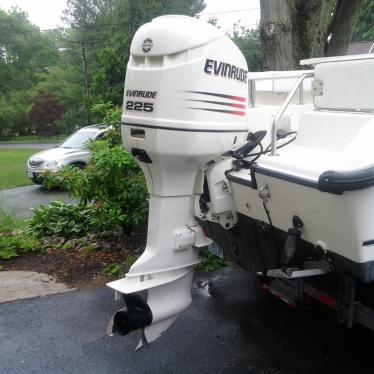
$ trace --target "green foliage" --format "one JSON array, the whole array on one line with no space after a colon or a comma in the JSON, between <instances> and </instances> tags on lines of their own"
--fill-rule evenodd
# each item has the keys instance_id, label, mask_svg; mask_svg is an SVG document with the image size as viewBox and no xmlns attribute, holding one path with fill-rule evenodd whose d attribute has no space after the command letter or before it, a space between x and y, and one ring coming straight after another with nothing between
<instances>
[{"instance_id":1,"label":"green foliage","mask_svg":"<svg viewBox=\"0 0 374 374\"><path fill-rule=\"evenodd\" d=\"M93 105L91 110L97 122L111 127L106 136L109 147L122 144L122 140L121 136L120 129L122 110L122 106L115 105L111 102L104 102L100 101Z\"/></svg>"},{"instance_id":2,"label":"green foliage","mask_svg":"<svg viewBox=\"0 0 374 374\"><path fill-rule=\"evenodd\" d=\"M91 160L88 166L83 170L72 167L65 167L56 174L44 174L44 187L48 189L61 187L67 191L74 197L78 199L80 209L85 211L86 220L84 227L88 230L94 232L122 226L127 234L131 234L133 228L139 227L145 223L148 211L147 191L143 175L134 158L123 149L119 131L114 128L107 134L107 139L91 143L89 147L91 151ZM105 116L107 122L117 120L115 114L119 112L118 108L112 107L107 103L95 106L97 111L109 108L110 114ZM45 235L47 231L44 226L49 225L50 218L46 218L45 225L40 227ZM59 219L57 211L54 220Z\"/></svg>"},{"instance_id":3,"label":"green foliage","mask_svg":"<svg viewBox=\"0 0 374 374\"><path fill-rule=\"evenodd\" d=\"M120 265L121 264L113 263L105 267L105 268L102 272L102 274L108 277L117 277L121 276L122 273Z\"/></svg>"},{"instance_id":4,"label":"green foliage","mask_svg":"<svg viewBox=\"0 0 374 374\"><path fill-rule=\"evenodd\" d=\"M110 101L118 105L122 105L123 87L126 67L129 57L129 49L134 34L140 26L158 16L169 14L183 14L193 16L200 12L205 8L204 0L155 0L151 1L145 0L115 0L101 3L93 0L70 0L68 4L68 10L71 25L91 25L88 31L98 36L90 38L105 40L105 44L96 47L95 55L98 63L98 68L92 76L92 91L97 100ZM111 25L105 27L100 25Z\"/></svg>"},{"instance_id":5,"label":"green foliage","mask_svg":"<svg viewBox=\"0 0 374 374\"><path fill-rule=\"evenodd\" d=\"M71 245L69 242L65 242L62 247L62 248L64 251L68 251L72 249L73 249L72 243Z\"/></svg>"},{"instance_id":6,"label":"green foliage","mask_svg":"<svg viewBox=\"0 0 374 374\"><path fill-rule=\"evenodd\" d=\"M25 133L30 130L26 114L29 100L36 85L39 79L39 75L48 71L48 67L57 62L57 49L54 44L54 40L48 36L40 33L38 28L29 21L26 14L17 8L14 8L7 12L0 9L0 138L7 138L18 132Z\"/></svg>"},{"instance_id":7,"label":"green foliage","mask_svg":"<svg viewBox=\"0 0 374 374\"><path fill-rule=\"evenodd\" d=\"M0 258L5 259L9 259L17 256L21 253L29 252L37 250L39 245L39 241L33 236L23 232L19 232L16 236L7 236L0 238Z\"/></svg>"},{"instance_id":8,"label":"green foliage","mask_svg":"<svg viewBox=\"0 0 374 374\"><path fill-rule=\"evenodd\" d=\"M49 208L45 207L35 210L35 215L33 223L34 231L39 235L71 235L65 232L65 215L75 213L75 220L82 223L74 234L78 236L83 234L87 231L95 232L116 227L123 227L127 234L131 234L133 229L141 226L146 222L148 210L147 190L142 172L132 156L125 151L119 141L118 131L114 130L108 134L108 139L96 142L89 145L92 155L90 164L83 170L72 167L66 167L56 174L44 174L44 188L49 189L60 186L80 201L75 210L66 205ZM55 232L48 230L51 224ZM77 218L80 215L85 215L81 219ZM57 220L61 221L57 226Z\"/></svg>"},{"instance_id":9,"label":"green foliage","mask_svg":"<svg viewBox=\"0 0 374 374\"><path fill-rule=\"evenodd\" d=\"M115 105L111 102L106 102L100 101L93 105L91 110L94 115L99 122L105 125L109 125L118 126L121 122L122 106Z\"/></svg>"},{"instance_id":10,"label":"green foliage","mask_svg":"<svg viewBox=\"0 0 374 374\"><path fill-rule=\"evenodd\" d=\"M91 224L98 230L103 230L108 228L122 226L127 233L131 233L133 227L138 227L146 221L147 211L148 206L147 199L147 191L142 173L132 156L125 152L121 144L110 147L109 140L94 142L90 146L92 156L90 164L83 170L66 170L56 178L61 178L62 184L67 191L75 197L79 199L81 206L91 206L93 213L91 220Z\"/></svg>"},{"instance_id":11,"label":"green foliage","mask_svg":"<svg viewBox=\"0 0 374 374\"><path fill-rule=\"evenodd\" d=\"M258 28L254 29L249 29L239 23L234 24L234 29L232 37L231 37L234 42L239 48L243 54L246 60L248 65L249 71L263 71L263 55Z\"/></svg>"},{"instance_id":12,"label":"green foliage","mask_svg":"<svg viewBox=\"0 0 374 374\"><path fill-rule=\"evenodd\" d=\"M155 17L165 14L183 14L194 16L205 8L204 0L68 0L66 6L64 22L72 28L62 31L57 30L42 34L39 29L29 21L26 14L17 8L6 12L0 9L0 139L9 139L15 134L28 135L32 133L33 128L27 117L30 101L40 90L49 91L66 110L57 123L59 132L70 132L77 127L87 124L86 111L87 102L83 82L82 59L82 46L86 56L89 86L92 102L112 102L116 105L121 105L123 98L123 86L131 41L136 30L143 24L150 21Z\"/></svg>"},{"instance_id":13,"label":"green foliage","mask_svg":"<svg viewBox=\"0 0 374 374\"><path fill-rule=\"evenodd\" d=\"M33 209L34 213L33 217L27 221L27 231L38 237L47 236L62 236L67 238L74 237L78 237L84 235L90 228L90 221L92 214L92 210L80 205L69 205L62 201L55 201L47 205L42 205L38 208Z\"/></svg>"},{"instance_id":14,"label":"green foliage","mask_svg":"<svg viewBox=\"0 0 374 374\"><path fill-rule=\"evenodd\" d=\"M46 72L40 74L38 84L35 91L43 90L54 93L58 101L65 109L62 117L56 122L60 133L70 133L74 131L77 126L81 127L86 122L86 115L84 109L82 79L82 68L80 63L79 54L69 51L61 53L58 65L53 66Z\"/></svg>"},{"instance_id":15,"label":"green foliage","mask_svg":"<svg viewBox=\"0 0 374 374\"><path fill-rule=\"evenodd\" d=\"M355 42L366 41L374 41L374 2L371 0L364 0L361 2L359 14L355 30L351 39Z\"/></svg>"},{"instance_id":16,"label":"green foliage","mask_svg":"<svg viewBox=\"0 0 374 374\"><path fill-rule=\"evenodd\" d=\"M219 258L206 249L205 249L200 252L200 258L201 262L200 263L196 265L196 270L201 271L210 272L229 265L229 262Z\"/></svg>"},{"instance_id":17,"label":"green foliage","mask_svg":"<svg viewBox=\"0 0 374 374\"><path fill-rule=\"evenodd\" d=\"M35 236L31 235L25 230L24 231L23 223L17 220L11 213L4 209L5 208L0 207L0 259L10 259L16 257L20 254L37 250L39 246L39 241Z\"/></svg>"},{"instance_id":18,"label":"green foliage","mask_svg":"<svg viewBox=\"0 0 374 374\"><path fill-rule=\"evenodd\" d=\"M46 190L55 190L53 189L69 190L71 194L75 196L75 195L79 194L79 191L72 191L73 185L73 179L75 179L76 175L80 170L75 167L76 166L68 165L61 168L58 173L47 171L43 172L43 188Z\"/></svg>"},{"instance_id":19,"label":"green foliage","mask_svg":"<svg viewBox=\"0 0 374 374\"><path fill-rule=\"evenodd\" d=\"M103 275L109 277L124 277L125 275L129 270L132 265L137 259L139 257L132 255L127 255L126 260L120 263L113 263L108 265L102 272Z\"/></svg>"}]
</instances>

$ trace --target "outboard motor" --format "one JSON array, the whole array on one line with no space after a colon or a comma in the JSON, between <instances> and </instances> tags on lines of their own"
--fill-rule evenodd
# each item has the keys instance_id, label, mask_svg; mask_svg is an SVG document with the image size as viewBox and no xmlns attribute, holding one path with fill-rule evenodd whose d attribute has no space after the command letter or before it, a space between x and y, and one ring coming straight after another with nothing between
<instances>
[{"instance_id":1,"label":"outboard motor","mask_svg":"<svg viewBox=\"0 0 374 374\"><path fill-rule=\"evenodd\" d=\"M199 248L210 243L193 217L195 197L203 192L204 171L207 163L222 154L245 143L248 131L247 120L248 93L247 88L247 64L242 54L232 41L219 30L210 24L185 16L163 16L155 19L138 30L132 41L124 91L124 109L122 117L122 134L125 147L137 160L144 173L150 197L147 244L144 253L133 265L124 278L107 284L123 296L127 307L114 315L110 329L112 333L125 334L140 327L144 331L138 347L151 342L161 335L191 303L191 287L194 267L199 261Z\"/></svg>"}]
</instances>

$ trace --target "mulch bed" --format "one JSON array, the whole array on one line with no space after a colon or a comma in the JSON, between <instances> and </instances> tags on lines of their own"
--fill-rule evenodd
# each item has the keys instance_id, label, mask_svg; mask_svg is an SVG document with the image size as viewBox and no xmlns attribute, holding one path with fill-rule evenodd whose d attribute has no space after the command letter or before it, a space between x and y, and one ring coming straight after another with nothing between
<instances>
[{"instance_id":1,"label":"mulch bed","mask_svg":"<svg viewBox=\"0 0 374 374\"><path fill-rule=\"evenodd\" d=\"M145 244L145 232L130 238L121 237L122 247L118 243L118 236L112 238L107 233L104 240L95 240L99 242L95 250L89 250L85 247L79 247L79 245L68 250L62 248L62 245L57 244L45 245L42 251L24 254L16 258L8 260L0 260L0 265L3 270L15 270L34 271L47 274L70 286L80 288L87 288L101 286L114 279L103 275L102 272L109 264L123 262L130 255L140 255L144 248Z\"/></svg>"}]
</instances>

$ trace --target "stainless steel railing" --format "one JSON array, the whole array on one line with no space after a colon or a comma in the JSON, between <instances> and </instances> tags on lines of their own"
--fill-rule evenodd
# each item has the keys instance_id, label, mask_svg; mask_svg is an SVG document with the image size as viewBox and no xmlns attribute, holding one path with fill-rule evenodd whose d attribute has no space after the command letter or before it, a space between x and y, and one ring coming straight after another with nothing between
<instances>
[{"instance_id":1,"label":"stainless steel railing","mask_svg":"<svg viewBox=\"0 0 374 374\"><path fill-rule=\"evenodd\" d=\"M294 86L288 95L286 99L272 121L271 136L271 151L270 156L277 156L277 130L278 124L284 113L288 107L290 103L294 97L297 91L299 91L299 99L302 103L303 97L303 83L306 78L313 77L313 73L308 72L301 75L297 80Z\"/></svg>"}]
</instances>

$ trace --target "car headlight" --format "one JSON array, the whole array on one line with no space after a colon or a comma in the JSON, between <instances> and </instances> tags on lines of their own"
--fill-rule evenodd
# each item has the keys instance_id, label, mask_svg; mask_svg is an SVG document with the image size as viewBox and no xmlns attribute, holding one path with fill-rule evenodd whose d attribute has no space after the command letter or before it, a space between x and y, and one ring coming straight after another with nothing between
<instances>
[{"instance_id":1,"label":"car headlight","mask_svg":"<svg viewBox=\"0 0 374 374\"><path fill-rule=\"evenodd\" d=\"M62 161L50 160L45 162L45 167L49 169L55 169L59 168L62 164Z\"/></svg>"}]
</instances>

